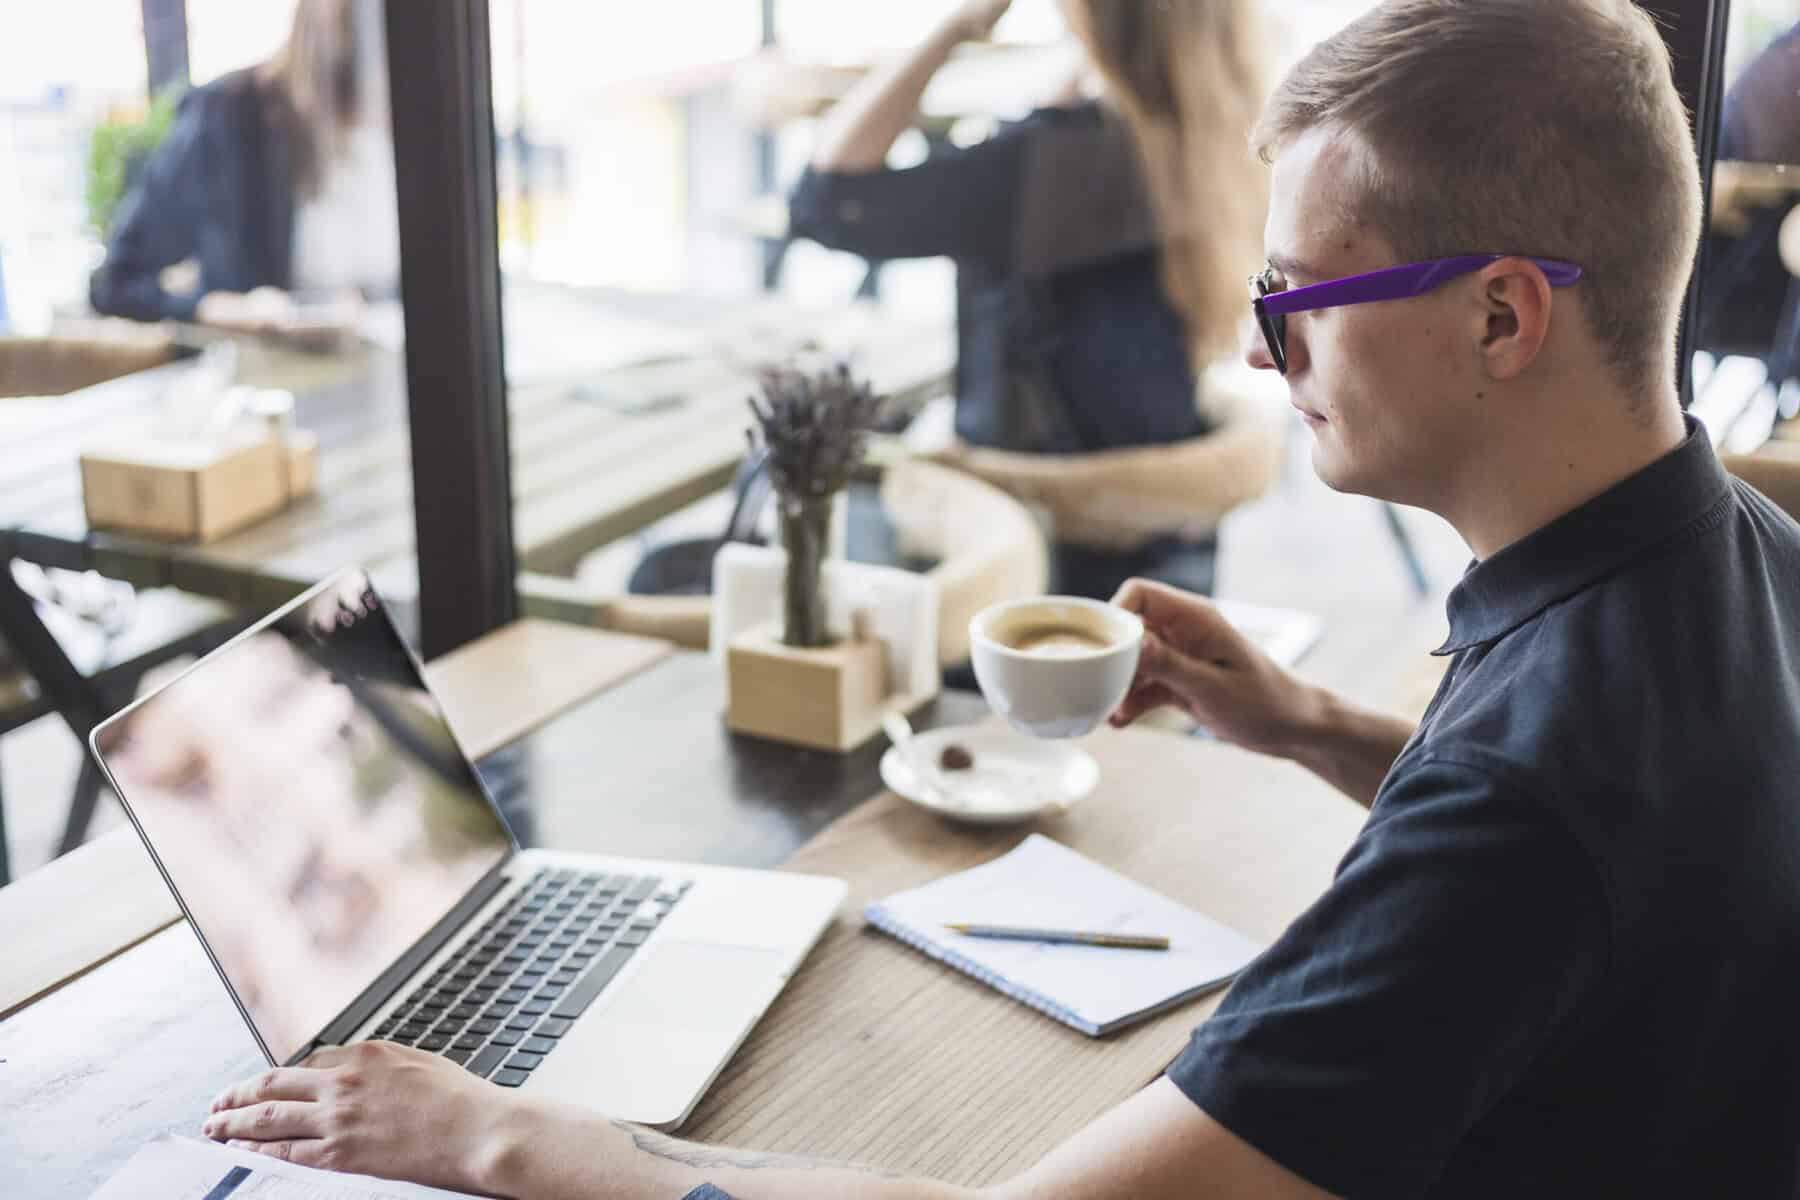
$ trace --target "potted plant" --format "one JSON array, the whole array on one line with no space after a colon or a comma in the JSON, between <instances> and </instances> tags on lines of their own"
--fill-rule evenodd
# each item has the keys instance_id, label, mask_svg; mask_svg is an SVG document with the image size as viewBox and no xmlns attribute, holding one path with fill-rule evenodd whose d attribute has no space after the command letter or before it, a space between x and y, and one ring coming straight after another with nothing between
<instances>
[{"instance_id":1,"label":"potted plant","mask_svg":"<svg viewBox=\"0 0 1800 1200\"><path fill-rule=\"evenodd\" d=\"M817 374L787 367L769 369L762 374L760 396L749 400L757 425L748 432L753 452L759 443L766 451L766 465L777 500L780 541L788 557L784 589L783 643L789 647L814 648L831 644L821 580L834 500L863 459L880 403L868 384L856 381L843 363Z\"/></svg>"},{"instance_id":2,"label":"potted plant","mask_svg":"<svg viewBox=\"0 0 1800 1200\"><path fill-rule=\"evenodd\" d=\"M781 625L756 627L733 636L726 646L727 723L734 731L839 752L861 745L877 731L890 696L886 648L877 637L832 637L822 583L834 501L862 460L879 403L872 390L840 365L822 372L780 367L763 373L759 395L749 401L756 422L750 432L751 451L762 450L777 504L781 543L785 551Z\"/></svg>"}]
</instances>

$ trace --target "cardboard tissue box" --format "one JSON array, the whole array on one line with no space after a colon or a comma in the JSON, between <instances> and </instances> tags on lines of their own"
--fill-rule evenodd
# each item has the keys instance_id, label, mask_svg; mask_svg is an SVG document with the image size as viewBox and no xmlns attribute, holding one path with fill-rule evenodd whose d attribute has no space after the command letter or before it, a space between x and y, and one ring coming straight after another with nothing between
<instances>
[{"instance_id":1,"label":"cardboard tissue box","mask_svg":"<svg viewBox=\"0 0 1800 1200\"><path fill-rule=\"evenodd\" d=\"M215 434L153 434L91 447L79 456L84 503L89 526L172 540L213 541L270 515L312 492L317 475L317 439L313 434L291 431L278 433L259 425L242 425Z\"/></svg>"}]
</instances>

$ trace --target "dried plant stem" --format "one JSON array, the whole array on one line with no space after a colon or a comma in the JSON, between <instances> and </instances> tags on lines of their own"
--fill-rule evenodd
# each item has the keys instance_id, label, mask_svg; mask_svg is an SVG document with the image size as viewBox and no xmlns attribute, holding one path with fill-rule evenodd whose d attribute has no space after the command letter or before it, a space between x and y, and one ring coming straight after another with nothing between
<instances>
[{"instance_id":1,"label":"dried plant stem","mask_svg":"<svg viewBox=\"0 0 1800 1200\"><path fill-rule=\"evenodd\" d=\"M829 643L820 576L829 529L832 496L844 488L865 454L869 430L874 426L880 402L868 385L856 382L845 365L815 375L785 367L763 372L761 394L748 402L757 424L749 439L754 450L758 432L767 451L767 469L780 501L781 537L789 557L785 587L785 644L811 648Z\"/></svg>"}]
</instances>

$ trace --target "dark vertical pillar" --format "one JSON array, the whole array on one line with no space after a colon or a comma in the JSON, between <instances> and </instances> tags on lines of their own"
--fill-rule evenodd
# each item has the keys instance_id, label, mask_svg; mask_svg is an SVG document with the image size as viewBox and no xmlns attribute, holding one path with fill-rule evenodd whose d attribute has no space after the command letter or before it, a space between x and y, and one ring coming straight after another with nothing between
<instances>
[{"instance_id":1,"label":"dark vertical pillar","mask_svg":"<svg viewBox=\"0 0 1800 1200\"><path fill-rule=\"evenodd\" d=\"M486 0L438 0L432 3L388 3L386 18L402 259L401 285L406 317L406 351L420 598L420 641L424 658L436 657L515 618L517 608L497 235L488 6Z\"/></svg>"},{"instance_id":2,"label":"dark vertical pillar","mask_svg":"<svg viewBox=\"0 0 1800 1200\"><path fill-rule=\"evenodd\" d=\"M190 80L186 0L141 0L141 6L147 65L148 92L152 99L171 86L185 87Z\"/></svg>"},{"instance_id":3,"label":"dark vertical pillar","mask_svg":"<svg viewBox=\"0 0 1800 1200\"><path fill-rule=\"evenodd\" d=\"M776 186L776 161L775 138L772 131L762 130L755 135L756 177L757 195L762 196L770 194ZM786 241L762 243L762 286L765 291L773 291L779 286L781 270L787 247ZM776 0L761 0L761 46L766 50L777 45Z\"/></svg>"}]
</instances>

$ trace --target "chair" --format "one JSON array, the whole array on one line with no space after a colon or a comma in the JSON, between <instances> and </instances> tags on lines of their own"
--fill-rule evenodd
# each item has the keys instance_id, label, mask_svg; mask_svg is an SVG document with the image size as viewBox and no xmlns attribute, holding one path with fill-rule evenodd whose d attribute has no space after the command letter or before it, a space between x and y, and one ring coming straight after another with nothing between
<instances>
[{"instance_id":1,"label":"chair","mask_svg":"<svg viewBox=\"0 0 1800 1200\"><path fill-rule=\"evenodd\" d=\"M732 511L720 536L672 541L651 548L638 563L626 587L629 593L639 596L704 596L710 593L713 558L720 546L733 541L762 544L757 525L774 489L765 466L767 451L759 449L747 455L736 470L731 490L734 499Z\"/></svg>"},{"instance_id":2,"label":"chair","mask_svg":"<svg viewBox=\"0 0 1800 1200\"><path fill-rule=\"evenodd\" d=\"M81 682L105 712L122 708L135 698L146 674L159 665L183 656L203 654L226 642L243 624L225 605L164 589L143 593L128 627L103 647L97 662L84 672ZM54 711L52 704L0 636L0 737ZM83 843L97 808L103 781L97 767L82 746L81 768L71 793L57 855L66 853ZM0 887L10 882L10 858L5 819L6 796L0 791ZM10 566L0 561L0 571Z\"/></svg>"},{"instance_id":3,"label":"chair","mask_svg":"<svg viewBox=\"0 0 1800 1200\"><path fill-rule=\"evenodd\" d=\"M1043 533L1029 511L1017 499L978 478L928 460L899 460L888 467L881 481L881 500L904 556L936 561L927 573L939 583L939 662L949 668L968 659L968 623L975 614L993 602L1045 591L1050 568Z\"/></svg>"},{"instance_id":4,"label":"chair","mask_svg":"<svg viewBox=\"0 0 1800 1200\"><path fill-rule=\"evenodd\" d=\"M924 561L940 588L939 661L951 667L967 660L967 620L983 607L1000 599L1044 591L1049 570L1043 536L1033 516L1015 499L973 477L930 461L901 459L884 470L878 493L901 560ZM576 579L527 574L520 579L520 595L527 614L621 632L658 637L692 649L707 649L711 622L710 595L608 595Z\"/></svg>"},{"instance_id":5,"label":"chair","mask_svg":"<svg viewBox=\"0 0 1800 1200\"><path fill-rule=\"evenodd\" d=\"M1204 436L1177 443L1068 455L1015 453L957 443L932 455L935 460L986 481L1041 513L1049 524L1058 559L1058 589L1068 589L1071 574L1094 581L1088 591L1106 591L1159 559L1187 559L1179 577L1167 580L1197 591L1212 591L1212 552L1219 523L1227 511L1264 493L1279 475L1283 444L1281 410L1261 382L1246 371L1217 367L1208 372L1204 391L1218 426Z\"/></svg>"}]
</instances>

